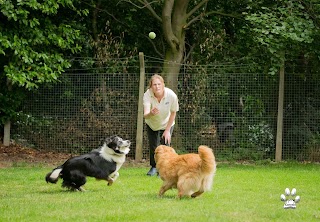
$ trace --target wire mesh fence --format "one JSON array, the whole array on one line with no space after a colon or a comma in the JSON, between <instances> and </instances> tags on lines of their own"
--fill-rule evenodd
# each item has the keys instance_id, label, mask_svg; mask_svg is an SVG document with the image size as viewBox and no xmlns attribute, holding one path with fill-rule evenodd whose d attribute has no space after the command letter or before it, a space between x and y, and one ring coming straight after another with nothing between
<instances>
[{"instance_id":1,"label":"wire mesh fence","mask_svg":"<svg viewBox=\"0 0 320 222\"><path fill-rule=\"evenodd\" d=\"M178 94L180 107L172 140L172 145L179 153L196 152L200 144L207 145L213 149L218 160L255 160L274 159L277 127L278 76L269 76L263 73L250 72L250 65L236 65L224 64L200 66L183 64L179 78ZM71 70L63 75L59 83L42 87L37 91L30 94L24 105L20 120L13 125L13 137L18 140L38 149L74 153L83 153L99 146L104 138L113 135L117 135L132 141L132 149L129 156L134 158L139 96L139 63L137 58L131 58L125 62L116 61L110 65L94 62L91 68ZM297 71L288 67L285 82L285 96L282 158L287 159L320 161L320 119L319 80L315 79L313 74L309 73L306 78L301 80L301 73L307 70ZM153 63L158 63L151 58L146 57L146 87L148 79L157 69ZM143 142L143 158L147 159L149 155L147 136L144 129ZM78 59L79 63L84 63L88 59Z\"/></svg>"}]
</instances>

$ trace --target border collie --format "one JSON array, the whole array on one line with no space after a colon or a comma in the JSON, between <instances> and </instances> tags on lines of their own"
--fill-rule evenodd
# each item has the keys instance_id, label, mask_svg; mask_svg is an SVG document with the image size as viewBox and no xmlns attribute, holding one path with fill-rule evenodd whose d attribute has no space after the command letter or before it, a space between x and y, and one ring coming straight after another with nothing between
<instances>
[{"instance_id":1,"label":"border collie","mask_svg":"<svg viewBox=\"0 0 320 222\"><path fill-rule=\"evenodd\" d=\"M131 143L129 140L125 140L117 136L113 136L106 139L101 147L93 150L89 153L82 155L70 158L62 165L57 167L47 174L45 178L46 182L55 183L61 178L63 179L62 186L74 191L85 191L82 187L86 182L86 176L93 177L99 180L106 180L109 186L118 178L119 174L118 172L123 163L125 162L126 154L128 154L130 150L129 148Z\"/></svg>"}]
</instances>

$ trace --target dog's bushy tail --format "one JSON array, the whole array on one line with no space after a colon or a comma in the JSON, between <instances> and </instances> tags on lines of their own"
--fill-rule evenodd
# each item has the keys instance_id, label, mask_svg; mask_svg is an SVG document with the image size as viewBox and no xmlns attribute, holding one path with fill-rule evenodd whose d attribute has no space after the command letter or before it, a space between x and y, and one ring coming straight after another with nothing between
<instances>
[{"instance_id":1,"label":"dog's bushy tail","mask_svg":"<svg viewBox=\"0 0 320 222\"><path fill-rule=\"evenodd\" d=\"M208 147L203 145L200 145L198 148L198 152L200 157L202 160L202 162L201 169L203 173L210 173L215 170L215 157L211 148Z\"/></svg>"},{"instance_id":2,"label":"dog's bushy tail","mask_svg":"<svg viewBox=\"0 0 320 222\"><path fill-rule=\"evenodd\" d=\"M60 166L52 170L52 172L48 173L45 178L46 182L49 183L47 182L53 183L57 183L58 179L59 181L60 174L63 168L64 167Z\"/></svg>"},{"instance_id":3,"label":"dog's bushy tail","mask_svg":"<svg viewBox=\"0 0 320 222\"><path fill-rule=\"evenodd\" d=\"M202 183L203 183L202 186L204 191L208 191L211 190L214 175L216 170L216 166L215 157L212 149L206 146L202 145L201 144L198 148L198 152L200 157L202 161L201 168L202 173L206 175L203 180Z\"/></svg>"}]
</instances>

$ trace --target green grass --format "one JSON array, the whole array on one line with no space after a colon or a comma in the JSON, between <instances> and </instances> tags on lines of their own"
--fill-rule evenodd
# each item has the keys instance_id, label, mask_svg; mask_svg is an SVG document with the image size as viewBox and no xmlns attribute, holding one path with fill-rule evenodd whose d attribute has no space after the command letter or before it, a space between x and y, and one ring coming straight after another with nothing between
<instances>
[{"instance_id":1,"label":"green grass","mask_svg":"<svg viewBox=\"0 0 320 222\"><path fill-rule=\"evenodd\" d=\"M195 199L184 198L180 200L176 198L176 190L169 190L162 199L157 194L162 182L158 177L146 177L147 168L122 167L120 171L120 178L109 188L104 181L97 181L90 178L85 186L86 192L69 192L61 187L61 181L55 185L45 183L44 176L50 169L46 167L24 165L0 169L0 221L118 221L175 221L190 221L194 222L203 221L320 221L320 165L314 164L283 163L279 164L253 165L219 164L212 191L204 194L200 197ZM280 200L280 196L286 187L297 189L297 195L301 195L301 200L296 209L283 210L283 204Z\"/></svg>"}]
</instances>

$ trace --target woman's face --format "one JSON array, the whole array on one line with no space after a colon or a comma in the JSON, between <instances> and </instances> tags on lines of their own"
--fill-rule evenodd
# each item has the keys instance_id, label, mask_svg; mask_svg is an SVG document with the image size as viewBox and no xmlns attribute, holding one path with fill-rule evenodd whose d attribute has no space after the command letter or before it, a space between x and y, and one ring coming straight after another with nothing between
<instances>
[{"instance_id":1,"label":"woman's face","mask_svg":"<svg viewBox=\"0 0 320 222\"><path fill-rule=\"evenodd\" d=\"M162 94L164 91L164 85L160 79L157 78L153 80L152 83L152 87L151 85L152 90L155 95L162 95Z\"/></svg>"}]
</instances>

